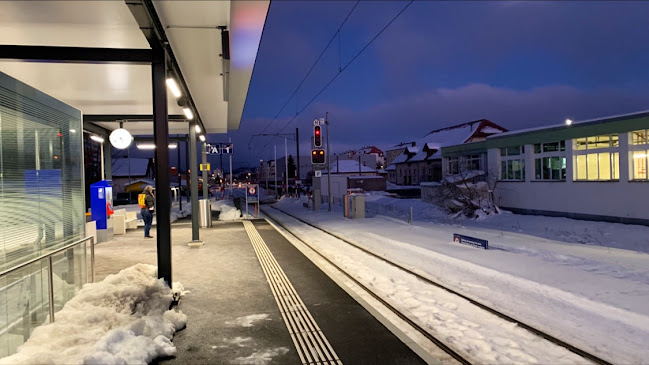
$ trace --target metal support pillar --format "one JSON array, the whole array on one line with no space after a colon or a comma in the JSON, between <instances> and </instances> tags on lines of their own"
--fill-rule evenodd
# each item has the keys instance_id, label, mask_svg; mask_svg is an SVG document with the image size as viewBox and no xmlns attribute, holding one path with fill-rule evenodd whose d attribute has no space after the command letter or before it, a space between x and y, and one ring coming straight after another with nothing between
<instances>
[{"instance_id":1,"label":"metal support pillar","mask_svg":"<svg viewBox=\"0 0 649 365\"><path fill-rule=\"evenodd\" d=\"M327 173L327 179L328 185L327 183L328 191L328 212L332 212L332 208L333 200L331 194L331 183L330 176L332 171L331 170L330 156L329 139L329 131L328 112L326 112L325 123L326 127L327 141L327 155L326 159Z\"/></svg>"},{"instance_id":2,"label":"metal support pillar","mask_svg":"<svg viewBox=\"0 0 649 365\"><path fill-rule=\"evenodd\" d=\"M296 170L296 180L300 180L301 179L300 170L300 162L299 143L299 128L296 128L296 135L295 133L296 139L296 165L297 163ZM297 182L296 184L296 191L297 189ZM299 192L297 195L298 195L299 198Z\"/></svg>"},{"instance_id":3,"label":"metal support pillar","mask_svg":"<svg viewBox=\"0 0 649 365\"><path fill-rule=\"evenodd\" d=\"M288 155L287 138L285 138L285 185L285 189L283 192L284 196L285 194L286 196L289 189L289 185L288 178L289 180L288 171Z\"/></svg>"},{"instance_id":4,"label":"metal support pillar","mask_svg":"<svg viewBox=\"0 0 649 365\"><path fill-rule=\"evenodd\" d=\"M168 285L172 286L172 259L170 213L171 204L170 193L169 160L169 142L167 98L166 80L167 72L165 52L161 45L153 45L152 79L153 101L154 138L156 146L155 155L156 190L156 217L158 277L163 278Z\"/></svg>"},{"instance_id":5,"label":"metal support pillar","mask_svg":"<svg viewBox=\"0 0 649 365\"><path fill-rule=\"evenodd\" d=\"M222 177L224 177L224 170L225 172L223 165L223 158L222 160L223 153L219 153L220 165L219 164L220 168ZM223 183L221 183L221 187L223 187Z\"/></svg>"},{"instance_id":6,"label":"metal support pillar","mask_svg":"<svg viewBox=\"0 0 649 365\"><path fill-rule=\"evenodd\" d=\"M190 176L189 178L190 164L190 155L189 148L190 144L189 139L189 134L186 142L185 145L185 160L186 170L185 168L188 187L189 189ZM190 194L191 196L190 190L188 190L186 195L188 204L190 201ZM192 127L192 123L189 123L190 128Z\"/></svg>"},{"instance_id":7,"label":"metal support pillar","mask_svg":"<svg viewBox=\"0 0 649 365\"><path fill-rule=\"evenodd\" d=\"M202 161L203 169L202 173L203 183L203 198L208 201L208 196L209 182L208 184L209 176L209 172L207 168L207 160L206 143L202 143Z\"/></svg>"},{"instance_id":8,"label":"metal support pillar","mask_svg":"<svg viewBox=\"0 0 649 365\"><path fill-rule=\"evenodd\" d=\"M182 183L181 164L180 143L178 140L176 149L177 151L177 161L178 189L178 194L179 208L182 215L182 194L181 196L182 188Z\"/></svg>"},{"instance_id":9,"label":"metal support pillar","mask_svg":"<svg viewBox=\"0 0 649 365\"><path fill-rule=\"evenodd\" d=\"M198 174L196 169L197 167L197 149L196 132L195 128L196 122L192 121L189 125L189 141L190 151L189 155L190 163L188 168L190 171L191 201L192 219L192 241L196 242L200 241L199 234L199 223L198 188Z\"/></svg>"},{"instance_id":10,"label":"metal support pillar","mask_svg":"<svg viewBox=\"0 0 649 365\"><path fill-rule=\"evenodd\" d=\"M233 185L232 187L233 181L232 160L233 156L232 155L234 154L230 153L229 156L229 163L230 173L229 177L230 187L230 198L233 199ZM229 143L231 143L231 138L229 138Z\"/></svg>"},{"instance_id":11,"label":"metal support pillar","mask_svg":"<svg viewBox=\"0 0 649 365\"><path fill-rule=\"evenodd\" d=\"M105 142L102 144L104 157L104 161L105 179L108 180L112 180L112 163L111 148L111 144L108 140L108 136L105 136Z\"/></svg>"}]
</instances>

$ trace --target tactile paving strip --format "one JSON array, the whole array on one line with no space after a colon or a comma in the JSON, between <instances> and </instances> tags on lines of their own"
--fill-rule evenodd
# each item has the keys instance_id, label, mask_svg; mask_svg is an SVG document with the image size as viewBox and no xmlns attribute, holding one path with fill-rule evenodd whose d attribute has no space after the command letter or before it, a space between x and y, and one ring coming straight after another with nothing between
<instances>
[{"instance_id":1,"label":"tactile paving strip","mask_svg":"<svg viewBox=\"0 0 649 365\"><path fill-rule=\"evenodd\" d=\"M254 226L251 221L244 221L243 223L268 282L296 349L303 364L319 364L342 365L342 363L301 299Z\"/></svg>"}]
</instances>

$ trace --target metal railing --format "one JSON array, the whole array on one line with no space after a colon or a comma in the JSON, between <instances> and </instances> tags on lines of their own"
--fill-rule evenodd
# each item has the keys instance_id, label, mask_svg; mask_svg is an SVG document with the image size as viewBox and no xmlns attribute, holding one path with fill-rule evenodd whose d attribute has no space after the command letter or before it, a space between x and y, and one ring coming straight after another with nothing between
<instances>
[{"instance_id":1,"label":"metal railing","mask_svg":"<svg viewBox=\"0 0 649 365\"><path fill-rule=\"evenodd\" d=\"M90 236L63 246L57 249L32 259L13 267L0 272L0 280L7 275L40 261L47 259L48 267L48 287L49 309L50 322L54 322L54 317L55 305L54 298L53 265L53 256L70 249L90 241L90 273L89 282L94 282L94 266L95 262L94 251L94 237Z\"/></svg>"}]
</instances>

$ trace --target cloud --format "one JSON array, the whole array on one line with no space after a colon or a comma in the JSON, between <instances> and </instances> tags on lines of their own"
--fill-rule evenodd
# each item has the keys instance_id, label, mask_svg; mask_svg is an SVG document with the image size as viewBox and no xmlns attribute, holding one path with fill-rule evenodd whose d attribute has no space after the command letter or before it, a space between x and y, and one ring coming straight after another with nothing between
<instances>
[{"instance_id":1,"label":"cloud","mask_svg":"<svg viewBox=\"0 0 649 365\"><path fill-rule=\"evenodd\" d=\"M472 84L453 89L441 88L412 97L398 99L363 110L353 110L349 108L323 104L315 106L313 110L329 110L337 143L352 144L358 145L395 143L422 136L431 130L478 119L486 118L509 129L518 129L559 123L567 117L577 120L635 111L649 109L649 91L642 94L628 92L618 89L604 88L591 91L587 91L564 85L541 87L525 91L495 87L483 84Z\"/></svg>"},{"instance_id":2,"label":"cloud","mask_svg":"<svg viewBox=\"0 0 649 365\"><path fill-rule=\"evenodd\" d=\"M331 130L331 151L337 152L369 145L384 147L417 139L432 130L479 119L486 118L510 130L514 130L560 123L567 118L581 120L649 109L649 90L642 93L616 88L602 88L594 90L583 90L567 85L546 86L522 91L509 88L501 88L483 84L471 84L458 88L441 88L412 97L403 97L360 110L324 102L314 104L283 132L291 134L296 126L300 128L301 138L301 155L306 155L310 149L310 140L313 116L323 116L328 110ZM273 145L277 144L278 158L284 155L283 139L270 139L266 137L255 137L250 152L246 147L253 131L259 131L271 120L263 118L242 121L238 151L247 155L240 157L254 165L261 159L273 159ZM274 133L289 120L283 119L269 128L270 133ZM289 141L289 154L295 154L295 142Z\"/></svg>"}]
</instances>

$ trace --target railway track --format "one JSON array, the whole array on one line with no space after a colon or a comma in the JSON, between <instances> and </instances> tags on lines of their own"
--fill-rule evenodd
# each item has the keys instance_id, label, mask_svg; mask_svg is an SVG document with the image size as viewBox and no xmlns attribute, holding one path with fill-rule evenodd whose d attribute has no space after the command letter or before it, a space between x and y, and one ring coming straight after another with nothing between
<instances>
[{"instance_id":1,"label":"railway track","mask_svg":"<svg viewBox=\"0 0 649 365\"><path fill-rule=\"evenodd\" d=\"M335 233L326 230L274 206L269 207L298 221L335 238L363 252L415 277L420 280L455 295L488 312L498 317L514 324L554 344L562 347L594 363L604 365L612 365L612 363L593 354L572 345L556 337L492 308L446 286L430 279L367 249ZM308 247L319 256L336 268L347 277L407 323L440 348L462 364L471 364L471 361L437 338L376 294L370 289L349 274L345 270L315 249L312 245L305 241L290 228L268 213L267 209L262 209L266 215L276 224L280 226Z\"/></svg>"}]
</instances>

